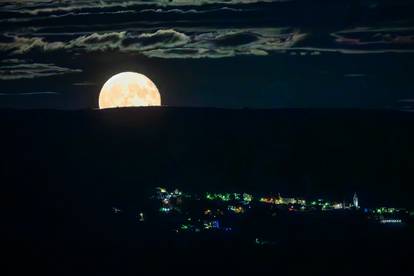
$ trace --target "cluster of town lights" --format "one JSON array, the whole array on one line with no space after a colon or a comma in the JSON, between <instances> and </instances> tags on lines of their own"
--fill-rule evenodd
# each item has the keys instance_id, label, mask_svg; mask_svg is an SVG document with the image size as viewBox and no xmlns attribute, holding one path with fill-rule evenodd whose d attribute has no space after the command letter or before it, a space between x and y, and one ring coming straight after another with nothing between
<instances>
[{"instance_id":1,"label":"cluster of town lights","mask_svg":"<svg viewBox=\"0 0 414 276\"><path fill-rule=\"evenodd\" d=\"M414 213L408 211L403 209L388 207L382 207L370 209L366 208L360 209L357 193L355 193L351 202L337 202L321 199L311 200L307 200L303 198L275 196L254 196L248 193L206 193L202 195L196 195L184 193L176 189L171 192L164 188L158 187L156 193L152 198L157 201L159 213L161 217L171 216L174 225L176 225L174 229L176 233L185 232L193 232L214 231L229 232L238 227L233 224L240 219L252 217L249 215L264 208L272 216L278 216L278 214L285 212L317 213L336 212L343 210L343 212L352 212L364 214L366 219L378 222L382 224L400 224L405 222L406 218L414 216ZM137 220L141 223L145 223L147 215L141 210L136 214ZM261 245L268 243L264 240L256 239L255 243ZM118 214L123 211L119 208L113 207L113 213Z\"/></svg>"}]
</instances>

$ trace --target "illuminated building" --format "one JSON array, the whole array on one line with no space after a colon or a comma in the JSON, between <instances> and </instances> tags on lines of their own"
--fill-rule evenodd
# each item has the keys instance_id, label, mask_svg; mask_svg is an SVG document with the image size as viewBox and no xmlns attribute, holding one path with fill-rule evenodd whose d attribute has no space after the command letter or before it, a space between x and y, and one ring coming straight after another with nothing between
<instances>
[{"instance_id":1,"label":"illuminated building","mask_svg":"<svg viewBox=\"0 0 414 276\"><path fill-rule=\"evenodd\" d=\"M391 214L402 211L403 209L394 208L388 207L380 207L375 209L374 208L373 212L379 214Z\"/></svg>"},{"instance_id":2,"label":"illuminated building","mask_svg":"<svg viewBox=\"0 0 414 276\"><path fill-rule=\"evenodd\" d=\"M114 207L112 207L112 209L113 213L117 214L122 212L122 210L118 208Z\"/></svg>"},{"instance_id":3,"label":"illuminated building","mask_svg":"<svg viewBox=\"0 0 414 276\"><path fill-rule=\"evenodd\" d=\"M297 204L304 205L306 205L306 200L302 199L295 199L297 200Z\"/></svg>"},{"instance_id":4,"label":"illuminated building","mask_svg":"<svg viewBox=\"0 0 414 276\"><path fill-rule=\"evenodd\" d=\"M245 193L243 193L243 201L246 203L248 203L252 201L253 199L252 195Z\"/></svg>"},{"instance_id":5,"label":"illuminated building","mask_svg":"<svg viewBox=\"0 0 414 276\"><path fill-rule=\"evenodd\" d=\"M284 198L279 196L279 200L276 202L281 202L279 203L275 203L278 204L296 204L297 202L298 201L294 198Z\"/></svg>"},{"instance_id":6,"label":"illuminated building","mask_svg":"<svg viewBox=\"0 0 414 276\"><path fill-rule=\"evenodd\" d=\"M331 207L329 203L328 202L324 202L322 205L322 210L327 210L331 209Z\"/></svg>"},{"instance_id":7,"label":"illuminated building","mask_svg":"<svg viewBox=\"0 0 414 276\"><path fill-rule=\"evenodd\" d=\"M259 199L260 202L269 203L267 204L286 205L290 205L295 204L306 205L306 200L297 198L284 198L279 195L276 197L263 197Z\"/></svg>"},{"instance_id":8,"label":"illuminated building","mask_svg":"<svg viewBox=\"0 0 414 276\"><path fill-rule=\"evenodd\" d=\"M358 198L356 193L354 193L353 200L353 205L355 208L359 208Z\"/></svg>"},{"instance_id":9,"label":"illuminated building","mask_svg":"<svg viewBox=\"0 0 414 276\"><path fill-rule=\"evenodd\" d=\"M166 189L161 187L157 187L156 189L157 189L159 193L167 193Z\"/></svg>"},{"instance_id":10,"label":"illuminated building","mask_svg":"<svg viewBox=\"0 0 414 276\"><path fill-rule=\"evenodd\" d=\"M400 219L381 219L380 222L381 223L385 224L386 223L402 223L402 220Z\"/></svg>"},{"instance_id":11,"label":"illuminated building","mask_svg":"<svg viewBox=\"0 0 414 276\"><path fill-rule=\"evenodd\" d=\"M261 202L270 204L274 204L274 199L270 197L263 197L258 200Z\"/></svg>"},{"instance_id":12,"label":"illuminated building","mask_svg":"<svg viewBox=\"0 0 414 276\"><path fill-rule=\"evenodd\" d=\"M220 228L219 221L215 220L213 221L205 221L204 224L204 229L216 229Z\"/></svg>"},{"instance_id":13,"label":"illuminated building","mask_svg":"<svg viewBox=\"0 0 414 276\"><path fill-rule=\"evenodd\" d=\"M200 229L197 227L191 224L180 224L182 225L178 228L180 229L176 229L176 232L182 231L183 232L191 231L196 232L200 232Z\"/></svg>"},{"instance_id":14,"label":"illuminated building","mask_svg":"<svg viewBox=\"0 0 414 276\"><path fill-rule=\"evenodd\" d=\"M274 242L264 240L257 238L255 240L255 244L259 245L263 245L274 244Z\"/></svg>"},{"instance_id":15,"label":"illuminated building","mask_svg":"<svg viewBox=\"0 0 414 276\"><path fill-rule=\"evenodd\" d=\"M241 193L207 193L206 196L207 199L212 200L231 201L242 201L246 204L247 204L252 201L253 198L252 195L251 195L247 193L239 194Z\"/></svg>"},{"instance_id":16,"label":"illuminated building","mask_svg":"<svg viewBox=\"0 0 414 276\"><path fill-rule=\"evenodd\" d=\"M206 193L206 198L210 200L215 200L226 201L230 201L231 199L231 194L227 193L225 194L215 193L217 194L211 193Z\"/></svg>"},{"instance_id":17,"label":"illuminated building","mask_svg":"<svg viewBox=\"0 0 414 276\"><path fill-rule=\"evenodd\" d=\"M191 227L190 226L186 224L182 224L181 226L181 230L187 230Z\"/></svg>"},{"instance_id":18,"label":"illuminated building","mask_svg":"<svg viewBox=\"0 0 414 276\"><path fill-rule=\"evenodd\" d=\"M241 206L237 206L229 205L228 207L228 211L229 210L237 214L241 214L245 212L244 208Z\"/></svg>"},{"instance_id":19,"label":"illuminated building","mask_svg":"<svg viewBox=\"0 0 414 276\"><path fill-rule=\"evenodd\" d=\"M144 219L144 215L141 211L138 215L138 218L140 222L142 222L146 219Z\"/></svg>"},{"instance_id":20,"label":"illuminated building","mask_svg":"<svg viewBox=\"0 0 414 276\"><path fill-rule=\"evenodd\" d=\"M160 210L160 212L168 213L169 212L172 210L170 207L161 207Z\"/></svg>"}]
</instances>

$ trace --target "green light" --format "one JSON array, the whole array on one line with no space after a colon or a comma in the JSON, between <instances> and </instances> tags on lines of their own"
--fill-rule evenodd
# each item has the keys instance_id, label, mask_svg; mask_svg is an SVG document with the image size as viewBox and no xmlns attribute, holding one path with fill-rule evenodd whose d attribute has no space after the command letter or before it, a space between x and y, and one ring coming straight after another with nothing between
<instances>
[{"instance_id":1,"label":"green light","mask_svg":"<svg viewBox=\"0 0 414 276\"><path fill-rule=\"evenodd\" d=\"M190 229L189 228L189 226L184 224L182 226L181 224L181 229L184 230Z\"/></svg>"},{"instance_id":2,"label":"green light","mask_svg":"<svg viewBox=\"0 0 414 276\"><path fill-rule=\"evenodd\" d=\"M163 193L167 193L167 190L166 189L161 187L157 187L157 188L159 191L159 192Z\"/></svg>"},{"instance_id":3,"label":"green light","mask_svg":"<svg viewBox=\"0 0 414 276\"><path fill-rule=\"evenodd\" d=\"M252 195L245 193L243 193L243 200L247 202L253 201L251 200L253 199Z\"/></svg>"},{"instance_id":4,"label":"green light","mask_svg":"<svg viewBox=\"0 0 414 276\"><path fill-rule=\"evenodd\" d=\"M231 200L231 194L222 194L218 193L216 194L206 193L206 198L210 200L214 200L229 201Z\"/></svg>"},{"instance_id":5,"label":"green light","mask_svg":"<svg viewBox=\"0 0 414 276\"><path fill-rule=\"evenodd\" d=\"M232 198L230 198L230 194L226 194L222 195L222 200L224 201L228 201Z\"/></svg>"},{"instance_id":6,"label":"green light","mask_svg":"<svg viewBox=\"0 0 414 276\"><path fill-rule=\"evenodd\" d=\"M167 212L171 211L171 209L166 207L161 207L160 210L162 212Z\"/></svg>"}]
</instances>

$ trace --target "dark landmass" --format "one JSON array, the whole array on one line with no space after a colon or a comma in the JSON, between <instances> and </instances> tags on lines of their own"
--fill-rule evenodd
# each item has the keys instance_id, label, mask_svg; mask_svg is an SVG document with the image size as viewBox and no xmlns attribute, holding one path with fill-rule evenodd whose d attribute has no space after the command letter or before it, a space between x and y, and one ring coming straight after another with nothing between
<instances>
[{"instance_id":1,"label":"dark landmass","mask_svg":"<svg viewBox=\"0 0 414 276\"><path fill-rule=\"evenodd\" d=\"M358 191L361 206L391 206L413 208L412 173L414 169L414 114L395 111L331 110L238 110L183 108L170 107L95 111L13 110L0 110L2 152L1 157L1 189L6 198L1 234L8 254L11 272L18 274L28 270L53 275L139 275L163 272L190 274L212 273L229 275L252 271L257 275L270 271L316 274L400 274L410 271L407 260L414 242L411 228L374 230L355 225L323 220L310 228L306 222L284 227L289 238L282 239L279 247L260 247L225 238L186 238L187 243L168 232L137 228L136 224L115 218L109 210L113 205L132 210L140 209L155 186L176 187L193 192L212 191L227 191L261 193L280 193L301 196L318 195L340 201ZM314 231L315 239L302 239L303 228ZM325 232L337 233L326 238Z\"/></svg>"}]
</instances>

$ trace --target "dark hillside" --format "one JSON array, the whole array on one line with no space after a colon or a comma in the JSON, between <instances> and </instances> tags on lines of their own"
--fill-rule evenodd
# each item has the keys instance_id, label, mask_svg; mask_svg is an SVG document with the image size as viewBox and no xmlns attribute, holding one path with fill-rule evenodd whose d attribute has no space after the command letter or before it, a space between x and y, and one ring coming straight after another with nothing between
<instances>
[{"instance_id":1,"label":"dark hillside","mask_svg":"<svg viewBox=\"0 0 414 276\"><path fill-rule=\"evenodd\" d=\"M390 204L400 206L412 205L412 173L414 169L414 114L388 111L332 110L238 110L180 108L151 108L96 111L1 111L2 136L1 141L3 147L1 160L2 180L10 186L22 186L22 190L57 189L71 189L86 193L108 193L115 198L135 197L139 191L158 186L177 187L193 191L216 190L240 190L254 192L278 192L305 196L326 195L341 200L355 191L359 193L363 204Z\"/></svg>"}]
</instances>

